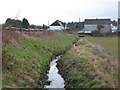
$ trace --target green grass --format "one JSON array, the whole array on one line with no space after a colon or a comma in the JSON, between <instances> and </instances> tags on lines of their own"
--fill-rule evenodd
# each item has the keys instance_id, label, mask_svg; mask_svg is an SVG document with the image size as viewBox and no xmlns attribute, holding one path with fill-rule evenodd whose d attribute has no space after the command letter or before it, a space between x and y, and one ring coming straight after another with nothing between
<instances>
[{"instance_id":1,"label":"green grass","mask_svg":"<svg viewBox=\"0 0 120 90\"><path fill-rule=\"evenodd\" d=\"M59 54L64 53L72 47L72 43L74 43L78 38L77 36L71 35L65 35L67 36L62 36L54 37L47 39L42 39L38 38L32 39L28 39L20 42L22 43L21 47L15 47L11 45L8 44L4 49L4 54L7 58L7 59L3 61L3 87L39 87L43 87L43 86L45 83L46 78L44 77L46 74L46 70L48 70L48 66L51 59L52 58ZM39 81L39 85L38 83Z\"/></svg>"},{"instance_id":2,"label":"green grass","mask_svg":"<svg viewBox=\"0 0 120 90\"><path fill-rule=\"evenodd\" d=\"M65 81L69 86L65 86L68 88L68 87L81 88L90 88L94 87L92 88L97 88L99 87L99 83L92 77L95 77L91 74L90 73L90 69L89 71L87 67L89 67L89 69L91 68L88 63L89 60L84 59L84 58L77 55L78 52L76 50L72 49L62 57L61 61L59 61L59 63L63 63L62 67L61 65L60 68L61 74L63 74ZM80 49L82 53L84 51ZM83 42L82 44L78 44L81 45L83 46ZM88 49L87 51L89 52ZM63 73L61 72L64 71ZM86 55L88 55L87 53ZM64 75L65 73L65 77Z\"/></svg>"},{"instance_id":3,"label":"green grass","mask_svg":"<svg viewBox=\"0 0 120 90\"><path fill-rule=\"evenodd\" d=\"M111 60L112 61L108 62L109 58L102 59L102 58L96 55L94 55L92 46L91 45L84 37L77 42L78 44L79 45L75 47L70 49L62 58L58 63L60 72L60 74L64 77L66 85L66 88L110 88L117 87L118 79L117 73L117 68L115 67L117 63ZM111 63L113 63L113 66L111 66Z\"/></svg>"},{"instance_id":4,"label":"green grass","mask_svg":"<svg viewBox=\"0 0 120 90\"><path fill-rule=\"evenodd\" d=\"M119 58L120 60L120 55L118 55L118 37L93 37L89 36L88 38L87 36L87 39L96 44L98 44L102 46L104 48L114 56Z\"/></svg>"}]
</instances>

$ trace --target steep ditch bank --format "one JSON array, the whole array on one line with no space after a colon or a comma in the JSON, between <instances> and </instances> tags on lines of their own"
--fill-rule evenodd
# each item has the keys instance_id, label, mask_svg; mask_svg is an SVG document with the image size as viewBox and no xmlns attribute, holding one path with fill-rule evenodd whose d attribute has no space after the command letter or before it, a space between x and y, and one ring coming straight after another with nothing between
<instances>
[{"instance_id":1,"label":"steep ditch bank","mask_svg":"<svg viewBox=\"0 0 120 90\"><path fill-rule=\"evenodd\" d=\"M57 72L59 72L59 69L57 67L57 63L65 53L57 56L55 57L57 58L52 59L52 61L50 63L50 68L47 75L48 77L48 82L51 82L43 87L45 88L64 88L65 86L64 82L65 84L65 82L61 75ZM74 47L77 46L77 42L74 42L73 45ZM66 52L67 52L67 51L66 50Z\"/></svg>"},{"instance_id":2,"label":"steep ditch bank","mask_svg":"<svg viewBox=\"0 0 120 90\"><path fill-rule=\"evenodd\" d=\"M117 88L118 86L118 60L106 52L105 51L102 47L98 46L95 45L88 41L84 38L82 38L77 44L79 45L72 48L63 56L61 60L58 61L58 67L60 71L59 73L61 74L65 81L65 88Z\"/></svg>"},{"instance_id":3,"label":"steep ditch bank","mask_svg":"<svg viewBox=\"0 0 120 90\"><path fill-rule=\"evenodd\" d=\"M37 87L41 88L42 86L43 88L46 83L46 71L47 71L49 66L48 66L51 59L55 57L55 56L65 52L71 48L73 43L78 40L78 37L74 35L68 34L66 35L58 36L47 39L33 38L27 39L20 41L19 41L20 46L17 47L7 43L4 48L3 51L3 71L3 88L21 88L19 87L26 88L33 87L33 88Z\"/></svg>"}]
</instances>

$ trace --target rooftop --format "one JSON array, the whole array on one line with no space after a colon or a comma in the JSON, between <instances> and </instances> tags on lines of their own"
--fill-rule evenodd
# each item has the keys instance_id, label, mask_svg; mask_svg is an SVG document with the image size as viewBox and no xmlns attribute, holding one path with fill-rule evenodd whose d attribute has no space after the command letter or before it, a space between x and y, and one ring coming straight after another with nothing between
<instances>
[{"instance_id":1,"label":"rooftop","mask_svg":"<svg viewBox=\"0 0 120 90\"><path fill-rule=\"evenodd\" d=\"M65 27L66 23L64 23L58 20L57 20L50 25L51 26L61 26L61 25Z\"/></svg>"},{"instance_id":2,"label":"rooftop","mask_svg":"<svg viewBox=\"0 0 120 90\"><path fill-rule=\"evenodd\" d=\"M109 25L111 23L110 19L85 19L85 24L102 24Z\"/></svg>"}]
</instances>

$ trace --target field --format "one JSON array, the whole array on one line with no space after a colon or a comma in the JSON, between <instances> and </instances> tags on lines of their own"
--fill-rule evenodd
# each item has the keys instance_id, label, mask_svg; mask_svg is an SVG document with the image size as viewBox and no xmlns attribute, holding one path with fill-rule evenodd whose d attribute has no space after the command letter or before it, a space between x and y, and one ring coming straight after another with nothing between
<instances>
[{"instance_id":1,"label":"field","mask_svg":"<svg viewBox=\"0 0 120 90\"><path fill-rule=\"evenodd\" d=\"M96 44L98 44L102 46L103 47L114 56L119 58L120 60L120 55L118 55L118 37L89 37L91 36L87 37L87 39Z\"/></svg>"},{"instance_id":2,"label":"field","mask_svg":"<svg viewBox=\"0 0 120 90\"><path fill-rule=\"evenodd\" d=\"M40 38L39 37L41 36L35 37L30 37L35 35L34 34L32 35L23 34L15 32L7 31L3 31L3 56L2 61L3 68L2 66L3 72L3 84L3 88L17 88L24 87L22 88L33 87L43 87L46 82L47 78L46 75L47 77L46 71L47 71L49 67L49 63L52 58L59 54L64 53L71 48L73 43L77 40L77 36L69 34L64 34L61 32L56 32L50 33L49 30L44 37ZM49 37L50 38L46 38L45 36ZM56 35L51 35L54 34ZM6 36L8 37L5 37Z\"/></svg>"}]
</instances>

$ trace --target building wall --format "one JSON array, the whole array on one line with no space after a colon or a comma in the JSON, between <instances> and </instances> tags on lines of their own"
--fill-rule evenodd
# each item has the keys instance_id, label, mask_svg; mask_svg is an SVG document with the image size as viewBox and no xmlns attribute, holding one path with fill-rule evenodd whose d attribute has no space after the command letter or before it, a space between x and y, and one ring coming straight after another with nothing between
<instances>
[{"instance_id":1,"label":"building wall","mask_svg":"<svg viewBox=\"0 0 120 90\"><path fill-rule=\"evenodd\" d=\"M110 32L111 30L111 26L109 25L102 25L105 27L101 29L102 34L103 33Z\"/></svg>"},{"instance_id":2,"label":"building wall","mask_svg":"<svg viewBox=\"0 0 120 90\"><path fill-rule=\"evenodd\" d=\"M50 26L50 30L63 30L64 28L60 26Z\"/></svg>"},{"instance_id":3,"label":"building wall","mask_svg":"<svg viewBox=\"0 0 120 90\"><path fill-rule=\"evenodd\" d=\"M84 30L87 31L93 31L97 29L97 25L84 25Z\"/></svg>"},{"instance_id":4,"label":"building wall","mask_svg":"<svg viewBox=\"0 0 120 90\"><path fill-rule=\"evenodd\" d=\"M111 31L113 32L117 32L118 28L119 27L115 26L111 25Z\"/></svg>"},{"instance_id":5,"label":"building wall","mask_svg":"<svg viewBox=\"0 0 120 90\"><path fill-rule=\"evenodd\" d=\"M98 25L84 25L84 30L87 31L91 31L91 32L95 30L97 30ZM101 29L102 34L103 33L108 32L110 32L111 28L110 30L110 25L102 25L105 27Z\"/></svg>"}]
</instances>

